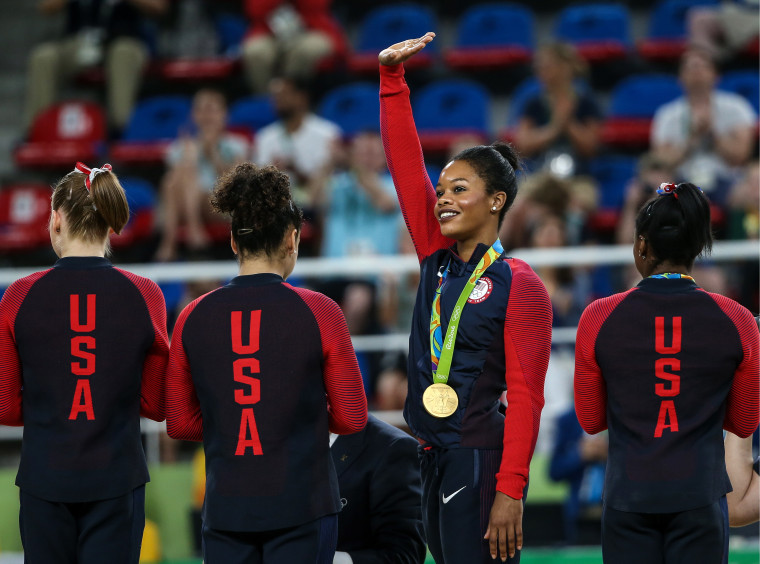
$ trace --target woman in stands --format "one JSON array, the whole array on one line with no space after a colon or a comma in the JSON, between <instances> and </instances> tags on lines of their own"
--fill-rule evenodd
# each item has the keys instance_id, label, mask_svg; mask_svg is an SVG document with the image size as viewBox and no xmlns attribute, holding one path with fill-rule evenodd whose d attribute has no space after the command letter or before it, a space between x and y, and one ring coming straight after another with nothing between
<instances>
[{"instance_id":1,"label":"woman in stands","mask_svg":"<svg viewBox=\"0 0 760 564\"><path fill-rule=\"evenodd\" d=\"M592 94L577 86L575 81L587 75L587 65L579 56L572 45L564 43L550 43L540 47L535 54L535 73L542 89L526 102L515 133L515 143L521 154L528 158L532 170L545 169L558 176L566 177L589 173L589 159L595 156L600 144L601 122L602 114Z\"/></svg>"},{"instance_id":2,"label":"woman in stands","mask_svg":"<svg viewBox=\"0 0 760 564\"><path fill-rule=\"evenodd\" d=\"M367 405L360 373L344 319L338 306L322 294L290 286L285 281L295 267L303 214L292 201L288 176L271 165L261 168L247 162L219 178L211 202L218 212L231 215L231 246L239 261L239 275L228 284L193 301L181 312L173 332L167 390L167 428L173 438L204 442L207 478L202 530L204 561L209 564L309 562L331 564L337 541L337 513L340 509L337 481L329 450L329 431L344 435L362 430L367 420Z\"/></svg>"},{"instance_id":3,"label":"woman in stands","mask_svg":"<svg viewBox=\"0 0 760 564\"><path fill-rule=\"evenodd\" d=\"M423 518L430 551L437 562L488 562L497 557L517 563L522 545L522 512L530 462L537 437L551 337L551 305L545 288L526 262L504 256L498 235L499 225L515 197L517 156L506 143L468 148L456 155L443 170L434 188L428 178L414 125L402 63L433 41L433 32L421 38L398 43L380 53L381 119L385 149L402 208L421 266L421 278L413 317L408 368L409 388L404 417L420 441L423 484ZM508 405L503 415L499 398L506 388Z\"/></svg>"},{"instance_id":4,"label":"woman in stands","mask_svg":"<svg viewBox=\"0 0 760 564\"><path fill-rule=\"evenodd\" d=\"M634 262L643 279L634 289L593 302L580 319L576 349L575 404L581 426L590 434L609 429L609 454L605 481L602 544L604 562L619 564L639 562L690 562L715 563L728 562L728 524L725 494L732 490L724 460L722 428L746 438L758 427L758 327L749 311L729 298L704 291L690 275L695 258L712 247L709 201L695 184L662 184L657 195L641 208L635 222Z\"/></svg>"},{"instance_id":5,"label":"woman in stands","mask_svg":"<svg viewBox=\"0 0 760 564\"><path fill-rule=\"evenodd\" d=\"M20 527L26 563L138 563L143 530L145 485L149 477L140 435L140 414L160 422L164 419L164 375L169 354L163 294L154 282L113 267L107 258L110 231L119 233L128 221L129 211L125 193L109 164L91 170L78 162L76 169L59 181L53 191L49 231L53 249L60 258L52 268L21 279L9 286L0 303L0 425L24 425L21 461L16 482L20 489Z\"/></svg>"}]
</instances>

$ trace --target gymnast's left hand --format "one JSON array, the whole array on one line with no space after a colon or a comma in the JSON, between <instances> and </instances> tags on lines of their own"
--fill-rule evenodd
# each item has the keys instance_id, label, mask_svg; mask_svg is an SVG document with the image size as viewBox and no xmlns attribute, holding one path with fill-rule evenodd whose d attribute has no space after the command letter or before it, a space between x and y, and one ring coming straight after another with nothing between
<instances>
[{"instance_id":1,"label":"gymnast's left hand","mask_svg":"<svg viewBox=\"0 0 760 564\"><path fill-rule=\"evenodd\" d=\"M490 512L488 528L484 537L489 543L492 560L500 557L502 562L506 562L507 557L513 557L517 550L521 550L523 542L522 523L523 507L522 500L512 498L501 492L497 492Z\"/></svg>"}]
</instances>

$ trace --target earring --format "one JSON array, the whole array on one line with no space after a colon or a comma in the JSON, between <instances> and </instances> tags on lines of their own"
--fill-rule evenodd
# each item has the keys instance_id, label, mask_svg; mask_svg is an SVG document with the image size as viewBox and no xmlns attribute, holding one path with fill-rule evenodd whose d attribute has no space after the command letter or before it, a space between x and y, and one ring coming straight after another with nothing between
<instances>
[{"instance_id":1,"label":"earring","mask_svg":"<svg viewBox=\"0 0 760 564\"><path fill-rule=\"evenodd\" d=\"M496 211L496 206L494 206L490 209L493 211Z\"/></svg>"},{"instance_id":2,"label":"earring","mask_svg":"<svg viewBox=\"0 0 760 564\"><path fill-rule=\"evenodd\" d=\"M647 257L643 254L639 254L639 257L643 260L647 259L645 258Z\"/></svg>"},{"instance_id":3,"label":"earring","mask_svg":"<svg viewBox=\"0 0 760 564\"><path fill-rule=\"evenodd\" d=\"M56 228L56 233L60 233L60 228Z\"/></svg>"}]
</instances>

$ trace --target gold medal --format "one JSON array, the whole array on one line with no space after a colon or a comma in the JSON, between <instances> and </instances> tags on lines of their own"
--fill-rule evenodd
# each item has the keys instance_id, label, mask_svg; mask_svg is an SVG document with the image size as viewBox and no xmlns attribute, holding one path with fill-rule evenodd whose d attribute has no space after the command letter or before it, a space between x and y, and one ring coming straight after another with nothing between
<instances>
[{"instance_id":1,"label":"gold medal","mask_svg":"<svg viewBox=\"0 0 760 564\"><path fill-rule=\"evenodd\" d=\"M450 416L455 412L458 406L458 398L456 393L451 387L446 384L440 383L434 383L426 388L423 395L422 401L427 412L434 417L443 418Z\"/></svg>"}]
</instances>

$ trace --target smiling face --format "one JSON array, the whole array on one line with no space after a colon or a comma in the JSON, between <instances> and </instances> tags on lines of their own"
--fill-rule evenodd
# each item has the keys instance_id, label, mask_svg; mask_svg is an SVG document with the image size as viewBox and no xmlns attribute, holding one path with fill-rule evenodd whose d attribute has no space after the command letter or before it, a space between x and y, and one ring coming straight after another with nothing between
<instances>
[{"instance_id":1,"label":"smiling face","mask_svg":"<svg viewBox=\"0 0 760 564\"><path fill-rule=\"evenodd\" d=\"M439 221L442 235L461 242L473 240L491 245L498 230L499 211L504 204L506 197L505 192L487 193L484 181L466 161L456 160L450 162L442 171L436 189L437 200L434 213Z\"/></svg>"}]
</instances>

